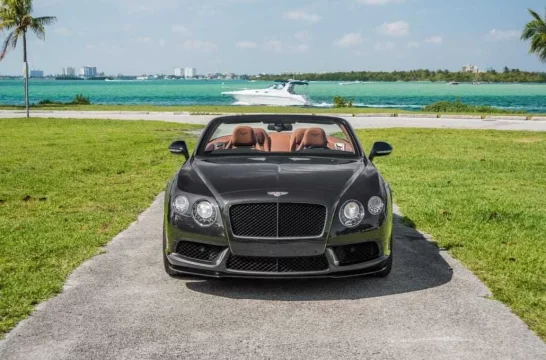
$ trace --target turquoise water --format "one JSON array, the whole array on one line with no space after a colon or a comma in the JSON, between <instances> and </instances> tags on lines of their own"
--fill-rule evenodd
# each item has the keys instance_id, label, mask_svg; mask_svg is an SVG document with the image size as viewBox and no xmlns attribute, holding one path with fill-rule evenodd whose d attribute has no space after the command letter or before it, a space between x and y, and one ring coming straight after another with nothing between
<instances>
[{"instance_id":1,"label":"turquoise water","mask_svg":"<svg viewBox=\"0 0 546 360\"><path fill-rule=\"evenodd\" d=\"M331 105L335 95L354 99L356 106L363 107L379 107L415 110L437 101L446 100L455 100L458 96L466 103L477 105L487 105L504 108L546 113L546 84L486 84L480 85L462 84L458 86L450 86L445 83L405 83L401 82L383 83L365 83L341 86L338 82L313 82L307 87L298 87L296 91L309 95L316 106L326 107ZM221 95L221 91L226 91L249 88L263 88L271 83L268 82L226 81L190 81L170 80L148 81L60 81L35 79L30 81L30 95L31 103L46 99L57 101L71 101L76 94L83 94L90 97L94 104L210 105L229 105L234 103L233 99ZM23 80L0 80L0 105L23 104Z\"/></svg>"}]
</instances>

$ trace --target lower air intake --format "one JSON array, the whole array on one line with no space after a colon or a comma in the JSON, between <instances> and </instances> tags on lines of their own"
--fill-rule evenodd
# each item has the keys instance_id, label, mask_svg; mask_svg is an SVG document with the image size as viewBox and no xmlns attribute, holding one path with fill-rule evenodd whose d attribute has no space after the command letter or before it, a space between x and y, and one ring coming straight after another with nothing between
<instances>
[{"instance_id":1,"label":"lower air intake","mask_svg":"<svg viewBox=\"0 0 546 360\"><path fill-rule=\"evenodd\" d=\"M205 244L185 241L182 241L178 243L176 251L178 254L188 258L212 262L216 260L220 254L226 247Z\"/></svg>"},{"instance_id":2,"label":"lower air intake","mask_svg":"<svg viewBox=\"0 0 546 360\"><path fill-rule=\"evenodd\" d=\"M227 263L227 268L232 270L253 272L276 273L310 272L321 271L327 270L329 267L327 259L324 255L309 257L276 258L266 257L246 257L231 255Z\"/></svg>"},{"instance_id":3,"label":"lower air intake","mask_svg":"<svg viewBox=\"0 0 546 360\"><path fill-rule=\"evenodd\" d=\"M379 250L378 245L374 242L366 242L368 243L363 243L351 245L340 246L333 248L335 255L339 262L341 266L344 266L361 263L375 259L379 256Z\"/></svg>"}]
</instances>

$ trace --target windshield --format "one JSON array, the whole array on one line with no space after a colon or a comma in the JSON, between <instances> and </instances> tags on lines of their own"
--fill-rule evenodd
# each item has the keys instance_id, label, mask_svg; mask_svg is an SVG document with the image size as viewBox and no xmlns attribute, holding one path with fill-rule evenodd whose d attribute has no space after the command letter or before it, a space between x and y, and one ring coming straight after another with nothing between
<instances>
[{"instance_id":1,"label":"windshield","mask_svg":"<svg viewBox=\"0 0 546 360\"><path fill-rule=\"evenodd\" d=\"M296 121L297 122L278 122L268 123L260 122L220 123L209 138L205 140L206 145L203 154L207 156L256 153L260 155L274 153L290 153L291 156L301 154L310 155L314 154L331 155L356 155L355 146L348 131L341 123L320 123Z\"/></svg>"}]
</instances>

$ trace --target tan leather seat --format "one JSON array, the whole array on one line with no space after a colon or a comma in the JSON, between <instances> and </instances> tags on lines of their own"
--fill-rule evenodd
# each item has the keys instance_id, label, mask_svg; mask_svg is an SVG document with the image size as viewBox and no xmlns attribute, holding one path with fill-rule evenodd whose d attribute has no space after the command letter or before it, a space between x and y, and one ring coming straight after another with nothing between
<instances>
[{"instance_id":1,"label":"tan leather seat","mask_svg":"<svg viewBox=\"0 0 546 360\"><path fill-rule=\"evenodd\" d=\"M258 128L253 128L256 137L257 145L256 147L264 151L271 151L271 148L270 139L267 133L264 129Z\"/></svg>"},{"instance_id":2,"label":"tan leather seat","mask_svg":"<svg viewBox=\"0 0 546 360\"><path fill-rule=\"evenodd\" d=\"M321 128L309 128L305 133L302 141L298 148L300 150L308 148L328 148L328 140L325 131Z\"/></svg>"},{"instance_id":3,"label":"tan leather seat","mask_svg":"<svg viewBox=\"0 0 546 360\"><path fill-rule=\"evenodd\" d=\"M294 151L297 150L301 143L303 139L304 135L307 130L307 128L300 128L295 130L294 130L290 138L290 151Z\"/></svg>"},{"instance_id":4,"label":"tan leather seat","mask_svg":"<svg viewBox=\"0 0 546 360\"><path fill-rule=\"evenodd\" d=\"M244 148L246 147L249 148L256 147L257 142L255 133L252 127L246 126L238 126L233 130L232 134L231 139L224 149Z\"/></svg>"}]
</instances>

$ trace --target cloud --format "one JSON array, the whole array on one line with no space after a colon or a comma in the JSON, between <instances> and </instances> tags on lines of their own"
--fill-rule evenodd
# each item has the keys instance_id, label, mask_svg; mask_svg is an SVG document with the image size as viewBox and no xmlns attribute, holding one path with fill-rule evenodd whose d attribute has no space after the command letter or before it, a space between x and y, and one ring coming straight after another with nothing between
<instances>
[{"instance_id":1,"label":"cloud","mask_svg":"<svg viewBox=\"0 0 546 360\"><path fill-rule=\"evenodd\" d=\"M358 0L358 4L359 3L367 5L384 5L396 3L401 3L405 1L403 0Z\"/></svg>"},{"instance_id":2,"label":"cloud","mask_svg":"<svg viewBox=\"0 0 546 360\"><path fill-rule=\"evenodd\" d=\"M247 49L251 49L259 47L257 46L259 45L255 42L249 41L240 41L236 43L236 47L238 48Z\"/></svg>"},{"instance_id":3,"label":"cloud","mask_svg":"<svg viewBox=\"0 0 546 360\"><path fill-rule=\"evenodd\" d=\"M145 36L143 37L139 37L135 39L135 42L140 43L150 43L152 39L149 37Z\"/></svg>"},{"instance_id":4,"label":"cloud","mask_svg":"<svg viewBox=\"0 0 546 360\"><path fill-rule=\"evenodd\" d=\"M143 15L147 15L155 13L163 10L170 9L172 10L180 7L180 4L178 0L164 0L152 2L148 0L118 0L119 5L123 7L128 13L132 14Z\"/></svg>"},{"instance_id":5,"label":"cloud","mask_svg":"<svg viewBox=\"0 0 546 360\"><path fill-rule=\"evenodd\" d=\"M263 44L263 48L268 51L277 52L281 52L283 49L283 44L281 41L275 40L271 40L273 41L268 41Z\"/></svg>"},{"instance_id":6,"label":"cloud","mask_svg":"<svg viewBox=\"0 0 546 360\"><path fill-rule=\"evenodd\" d=\"M415 41L411 41L407 43L407 47L410 48L418 48L420 46L419 42Z\"/></svg>"},{"instance_id":7,"label":"cloud","mask_svg":"<svg viewBox=\"0 0 546 360\"><path fill-rule=\"evenodd\" d=\"M403 21L396 21L398 22L386 23L385 23L379 27L379 31L383 34L390 36L404 36L408 34L409 32L409 25L407 22Z\"/></svg>"},{"instance_id":8,"label":"cloud","mask_svg":"<svg viewBox=\"0 0 546 360\"><path fill-rule=\"evenodd\" d=\"M521 33L517 30L503 30L493 29L487 33L486 38L487 40L496 41L508 40L519 37Z\"/></svg>"},{"instance_id":9,"label":"cloud","mask_svg":"<svg viewBox=\"0 0 546 360\"><path fill-rule=\"evenodd\" d=\"M356 33L352 32L354 33L348 33L344 35L340 38L338 39L334 42L334 46L345 48L352 47L362 43L364 39L360 33Z\"/></svg>"},{"instance_id":10,"label":"cloud","mask_svg":"<svg viewBox=\"0 0 546 360\"><path fill-rule=\"evenodd\" d=\"M274 52L281 53L279 52L298 53L305 53L309 51L309 46L306 44L298 44L296 45L283 43L282 41L276 40L272 40L264 43L262 47L265 51Z\"/></svg>"},{"instance_id":11,"label":"cloud","mask_svg":"<svg viewBox=\"0 0 546 360\"><path fill-rule=\"evenodd\" d=\"M183 25L173 25L172 28L172 32L177 34L186 36L191 34L191 32Z\"/></svg>"},{"instance_id":12,"label":"cloud","mask_svg":"<svg viewBox=\"0 0 546 360\"><path fill-rule=\"evenodd\" d=\"M160 39L159 41L159 45L162 49L163 48L166 46L167 42L165 39Z\"/></svg>"},{"instance_id":13,"label":"cloud","mask_svg":"<svg viewBox=\"0 0 546 360\"><path fill-rule=\"evenodd\" d=\"M198 40L186 40L183 44L183 48L190 50L195 50L207 52L215 50L217 48L216 44L213 43L208 41Z\"/></svg>"},{"instance_id":14,"label":"cloud","mask_svg":"<svg viewBox=\"0 0 546 360\"><path fill-rule=\"evenodd\" d=\"M374 46L375 51L380 52L387 51L391 51L395 49L395 44L391 42L377 42Z\"/></svg>"},{"instance_id":15,"label":"cloud","mask_svg":"<svg viewBox=\"0 0 546 360\"><path fill-rule=\"evenodd\" d=\"M306 44L300 44L298 45L294 45L289 47L289 50L298 53L305 53L309 51L309 46Z\"/></svg>"},{"instance_id":16,"label":"cloud","mask_svg":"<svg viewBox=\"0 0 546 360\"><path fill-rule=\"evenodd\" d=\"M56 34L64 36L69 36L71 35L71 31L67 28L56 28L54 31Z\"/></svg>"},{"instance_id":17,"label":"cloud","mask_svg":"<svg viewBox=\"0 0 546 360\"><path fill-rule=\"evenodd\" d=\"M298 33L294 34L294 38L299 41L304 41L308 39L309 38L309 34L307 30L303 30L305 31L296 32Z\"/></svg>"},{"instance_id":18,"label":"cloud","mask_svg":"<svg viewBox=\"0 0 546 360\"><path fill-rule=\"evenodd\" d=\"M321 18L318 14L310 13L304 11L300 11L294 10L295 11L290 11L285 13L284 16L286 19L293 20L298 20L305 21L310 23L314 23L318 22L322 19Z\"/></svg>"},{"instance_id":19,"label":"cloud","mask_svg":"<svg viewBox=\"0 0 546 360\"><path fill-rule=\"evenodd\" d=\"M428 37L425 41L426 43L435 44L442 44L443 42L443 38L440 36L430 36L432 37Z\"/></svg>"}]
</instances>

